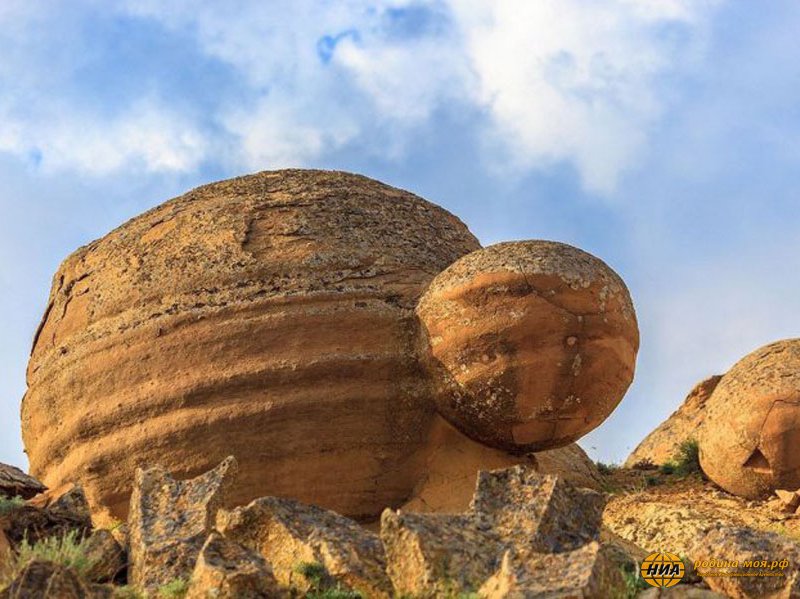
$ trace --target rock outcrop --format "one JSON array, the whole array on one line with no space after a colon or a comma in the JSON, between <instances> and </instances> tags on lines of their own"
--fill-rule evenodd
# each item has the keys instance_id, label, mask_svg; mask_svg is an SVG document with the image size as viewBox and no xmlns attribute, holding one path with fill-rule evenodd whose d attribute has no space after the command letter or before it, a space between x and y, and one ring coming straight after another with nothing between
<instances>
[{"instance_id":1,"label":"rock outcrop","mask_svg":"<svg viewBox=\"0 0 800 599\"><path fill-rule=\"evenodd\" d=\"M185 599L274 599L286 595L279 588L268 564L262 557L213 531L200 551L190 581Z\"/></svg>"},{"instance_id":2,"label":"rock outcrop","mask_svg":"<svg viewBox=\"0 0 800 599\"><path fill-rule=\"evenodd\" d=\"M706 416L699 432L700 465L707 476L728 492L750 498L770 496L776 489L796 489L800 487L800 452L796 451L800 443L800 339L789 339L770 344L751 353L738 362L723 376L706 404Z\"/></svg>"},{"instance_id":3,"label":"rock outcrop","mask_svg":"<svg viewBox=\"0 0 800 599\"><path fill-rule=\"evenodd\" d=\"M0 529L4 534L11 546L15 548L26 539L31 544L50 537L62 537L70 532L74 532L79 539L88 536L92 529L92 522L88 504L81 486L67 485L38 496L0 516Z\"/></svg>"},{"instance_id":4,"label":"rock outcrop","mask_svg":"<svg viewBox=\"0 0 800 599\"><path fill-rule=\"evenodd\" d=\"M568 445L596 427L612 412L632 382L639 339L637 323L629 293L621 278L602 261L570 245L545 241L505 242L468 254L439 274L421 299L417 311L430 343L429 367L437 387L435 398L439 412L465 434L487 445L518 454Z\"/></svg>"},{"instance_id":5,"label":"rock outcrop","mask_svg":"<svg viewBox=\"0 0 800 599\"><path fill-rule=\"evenodd\" d=\"M444 210L411 194L356 175L334 172L289 170L261 173L204 186L145 213L69 256L56 274L45 315L34 339L22 409L23 434L33 473L51 487L73 480L81 483L98 519L124 519L135 467L158 462L180 479L198 475L232 453L240 460L240 476L229 494L230 505L242 505L261 496L283 497L332 510L362 522L376 521L385 506L396 508L420 496L432 463L447 477L439 445L441 417L473 441L470 471L456 461L449 467L471 478L480 468L541 463L529 453L565 447L606 419L631 383L639 338L632 302L623 281L601 260L568 245L542 241L513 242L482 249L463 223ZM580 465L581 477L592 473Z\"/></svg>"},{"instance_id":6,"label":"rock outcrop","mask_svg":"<svg viewBox=\"0 0 800 599\"><path fill-rule=\"evenodd\" d=\"M700 382L692 389L682 404L671 416L645 437L627 459L624 465L628 468L641 464L663 465L673 459L677 453L682 443L691 440L697 440L698 430L706 415L705 407L707 402L720 380L722 375L714 375Z\"/></svg>"},{"instance_id":7,"label":"rock outcrop","mask_svg":"<svg viewBox=\"0 0 800 599\"><path fill-rule=\"evenodd\" d=\"M46 487L40 482L16 467L0 463L0 497L8 497L12 498L18 496L27 499L45 491Z\"/></svg>"},{"instance_id":8,"label":"rock outcrop","mask_svg":"<svg viewBox=\"0 0 800 599\"><path fill-rule=\"evenodd\" d=\"M459 257L480 247L476 239L456 217L419 197L360 176L334 172L291 170L262 173L207 185L149 211L71 255L56 273L46 314L36 338L28 371L28 391L22 405L23 435L33 473L50 486L81 480L93 505L106 505L118 519L125 516L131 479L137 465L160 463L180 479L203 472L229 455L238 456L241 474L230 501L237 505L265 495L286 496L355 517L377 517L386 505L401 505L416 484L419 470L414 458L427 436L430 411L426 385L415 358L417 340L414 307L432 278Z\"/></svg>"},{"instance_id":9,"label":"rock outcrop","mask_svg":"<svg viewBox=\"0 0 800 599\"><path fill-rule=\"evenodd\" d=\"M112 599L114 595L112 587L87 583L72 569L52 562L36 560L27 564L13 581L0 593L0 599Z\"/></svg>"},{"instance_id":10,"label":"rock outcrop","mask_svg":"<svg viewBox=\"0 0 800 599\"><path fill-rule=\"evenodd\" d=\"M397 594L429 597L448 596L479 591L490 597L565 596L600 597L611 596L622 588L621 572L597 542L604 496L591 490L575 488L554 476L543 476L526 467L517 466L507 469L480 473L474 497L469 511L463 514L417 514L386 510L382 517L381 536L386 552L388 572Z\"/></svg>"},{"instance_id":11,"label":"rock outcrop","mask_svg":"<svg viewBox=\"0 0 800 599\"><path fill-rule=\"evenodd\" d=\"M84 542L84 554L89 566L85 574L85 578L96 583L109 583L124 577L127 570L127 555L125 550L115 538L111 532L105 529L97 529Z\"/></svg>"},{"instance_id":12,"label":"rock outcrop","mask_svg":"<svg viewBox=\"0 0 800 599\"><path fill-rule=\"evenodd\" d=\"M213 470L188 481L177 481L161 467L137 470L132 494L129 519L130 559L129 580L144 590L151 591L176 579L188 579L194 569L198 554L214 529L217 513L225 498L225 494L236 472L236 460L229 456Z\"/></svg>"},{"instance_id":13,"label":"rock outcrop","mask_svg":"<svg viewBox=\"0 0 800 599\"><path fill-rule=\"evenodd\" d=\"M422 476L410 499L401 507L405 512L459 513L468 509L474 493L477 472L481 470L496 470L520 464L533 469L539 473L556 475L575 486L601 490L601 478L594 463L576 443L556 449L518 456L478 443L467 437L438 415L433 425Z\"/></svg>"},{"instance_id":14,"label":"rock outcrop","mask_svg":"<svg viewBox=\"0 0 800 599\"><path fill-rule=\"evenodd\" d=\"M385 572L386 562L383 547L377 535L363 528L353 521L333 512L287 499L268 497L258 499L246 506L218 513L217 529L228 538L258 553L266 559L279 583L285 587L308 590L308 584L298 567L304 564L319 564L333 579L361 593L366 597L391 597L392 586Z\"/></svg>"}]
</instances>

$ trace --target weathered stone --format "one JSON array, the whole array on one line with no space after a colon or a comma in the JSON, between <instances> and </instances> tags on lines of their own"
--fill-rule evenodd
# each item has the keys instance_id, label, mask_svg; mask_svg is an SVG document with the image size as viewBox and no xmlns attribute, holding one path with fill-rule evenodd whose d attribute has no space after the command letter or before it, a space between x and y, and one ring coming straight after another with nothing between
<instances>
[{"instance_id":1,"label":"weathered stone","mask_svg":"<svg viewBox=\"0 0 800 599\"><path fill-rule=\"evenodd\" d=\"M738 362L723 376L706 405L706 416L699 435L700 465L709 478L728 492L748 498L768 497L777 489L800 489L800 452L795 450L800 444L800 339L789 339L770 344L751 353Z\"/></svg>"},{"instance_id":2,"label":"weathered stone","mask_svg":"<svg viewBox=\"0 0 800 599\"><path fill-rule=\"evenodd\" d=\"M677 453L682 443L697 438L699 428L705 417L705 405L721 379L721 375L714 375L700 382L692 389L682 404L671 416L645 437L625 461L625 467L632 468L641 463L648 463L658 466L671 461Z\"/></svg>"},{"instance_id":3,"label":"weathered stone","mask_svg":"<svg viewBox=\"0 0 800 599\"><path fill-rule=\"evenodd\" d=\"M228 538L261 554L271 566L278 582L284 586L307 590L307 582L297 570L301 564L320 563L335 580L370 597L382 597L391 595L391 584L386 575L384 550L377 535L363 528L353 521L333 512L287 499L267 497L258 499L244 507L220 511L217 518L217 529Z\"/></svg>"},{"instance_id":4,"label":"weathered stone","mask_svg":"<svg viewBox=\"0 0 800 599\"><path fill-rule=\"evenodd\" d=\"M131 498L129 521L129 551L130 561L129 578L132 583L141 588L151 590L176 579L188 579L194 567L199 552L214 527L217 512L225 499L225 494L236 473L237 463L233 457L228 457L214 469L200 476L186 481L177 481L161 467L137 470Z\"/></svg>"},{"instance_id":5,"label":"weathered stone","mask_svg":"<svg viewBox=\"0 0 800 599\"><path fill-rule=\"evenodd\" d=\"M0 592L0 599L111 599L114 590L108 586L90 584L83 581L77 573L69 568L52 562L42 561L33 561L26 565L6 589Z\"/></svg>"},{"instance_id":6,"label":"weathered stone","mask_svg":"<svg viewBox=\"0 0 800 599\"><path fill-rule=\"evenodd\" d=\"M477 594L484 599L525 599L533 597L569 597L591 599L605 599L609 597L624 596L625 584L620 568L606 555L607 550L597 542L591 542L573 550L561 553L547 553L525 552L519 554L509 551L504 555L500 569L485 582Z\"/></svg>"},{"instance_id":7,"label":"weathered stone","mask_svg":"<svg viewBox=\"0 0 800 599\"><path fill-rule=\"evenodd\" d=\"M11 545L4 532L0 529L0 579L1 581L9 563L12 553Z\"/></svg>"},{"instance_id":8,"label":"weathered stone","mask_svg":"<svg viewBox=\"0 0 800 599\"><path fill-rule=\"evenodd\" d=\"M731 569L750 574L750 576L708 576L703 579L711 589L732 598L743 599L754 597L789 598L800 597L800 544L781 535L747 528L718 524L696 538L688 554L695 563L714 559L729 562L734 560L738 561L738 568ZM746 568L742 566L745 561L767 561L767 567ZM772 566L773 562L777 563L782 560L787 560L788 566L784 569ZM751 575L760 571L768 575Z\"/></svg>"},{"instance_id":9,"label":"weathered stone","mask_svg":"<svg viewBox=\"0 0 800 599\"><path fill-rule=\"evenodd\" d=\"M55 276L48 306L35 340L28 372L28 390L22 404L22 428L32 472L51 487L73 479L84 484L92 506L107 506L115 517L124 519L135 467L159 462L181 479L206 470L231 453L239 458L241 475L231 495L231 506L269 495L290 497L360 519L377 518L385 506L401 506L421 477L417 453L426 442L431 415L429 385L416 358L418 339L414 306L432 278L456 259L481 246L463 223L446 211L414 195L363 177L339 172L290 170L261 173L203 186L135 218L67 258Z\"/></svg>"},{"instance_id":10,"label":"weathered stone","mask_svg":"<svg viewBox=\"0 0 800 599\"><path fill-rule=\"evenodd\" d=\"M8 497L12 498L18 496L24 499L28 499L39 493L45 491L46 487L40 482L34 478L26 474L18 468L6 464L0 463L0 497Z\"/></svg>"},{"instance_id":11,"label":"weathered stone","mask_svg":"<svg viewBox=\"0 0 800 599\"><path fill-rule=\"evenodd\" d=\"M632 380L639 341L638 326L629 293L621 278L601 260L576 248L560 243L541 241L505 242L467 254L436 276L416 309L431 345L428 366L438 387L435 396L438 411L465 434L487 445L516 453L551 449L569 444L600 424L619 403Z\"/></svg>"},{"instance_id":12,"label":"weathered stone","mask_svg":"<svg viewBox=\"0 0 800 599\"><path fill-rule=\"evenodd\" d=\"M540 555L581 550L598 538L604 498L601 494L591 490L575 488L556 477L540 475L531 468L518 465L507 469L480 473L469 512L459 515L406 513L389 510L384 512L381 523L381 537L387 554L387 570L397 593L425 597L474 592L498 571L502 572L501 561L508 550L511 557L535 555L529 559L550 559ZM507 569L497 581L498 588L504 588L500 581L505 580L511 571ZM522 578L532 580L533 574L525 574ZM546 584L545 578L538 578L542 585Z\"/></svg>"},{"instance_id":13,"label":"weathered stone","mask_svg":"<svg viewBox=\"0 0 800 599\"><path fill-rule=\"evenodd\" d=\"M542 474L553 474L578 487L600 489L602 481L595 465L576 443L560 448L536 453L517 456L481 444L465 436L440 416L436 416L424 468L425 473L407 503L402 506L403 512L434 513L458 513L468 510L474 492L477 473L482 470L493 470L522 464Z\"/></svg>"},{"instance_id":14,"label":"weathered stone","mask_svg":"<svg viewBox=\"0 0 800 599\"><path fill-rule=\"evenodd\" d=\"M499 566L506 546L497 534L489 527L481 529L473 515L419 514L396 512L388 508L381 518L381 539L386 550L387 572L393 584L396 594L426 597L452 596L476 591Z\"/></svg>"},{"instance_id":15,"label":"weathered stone","mask_svg":"<svg viewBox=\"0 0 800 599\"><path fill-rule=\"evenodd\" d=\"M125 579L125 573L127 569L127 554L109 530L99 529L94 531L84 544L84 554L91 565L84 576L87 580L98 583L111 582L120 579Z\"/></svg>"},{"instance_id":16,"label":"weathered stone","mask_svg":"<svg viewBox=\"0 0 800 599\"><path fill-rule=\"evenodd\" d=\"M588 489L577 488L552 475L543 476L528 468L516 466L508 469L479 473L475 494L471 506L471 512L505 539L513 539L515 544L527 550L550 553L574 550L599 538L605 499L601 493Z\"/></svg>"},{"instance_id":17,"label":"weathered stone","mask_svg":"<svg viewBox=\"0 0 800 599\"><path fill-rule=\"evenodd\" d=\"M57 489L48 491L35 497L24 504L0 517L0 528L5 534L12 546L16 547L24 539L33 544L47 537L61 537L74 530L79 537L87 536L93 527L86 498L81 487L73 485L67 485Z\"/></svg>"},{"instance_id":18,"label":"weathered stone","mask_svg":"<svg viewBox=\"0 0 800 599\"><path fill-rule=\"evenodd\" d=\"M690 555L690 549L694 544L695 540L716 524L715 520L685 506L678 506L662 501L642 503L640 498L633 495L616 501L605 510L603 517L603 523L611 532L645 550L653 551L659 548L667 548L671 552L683 555Z\"/></svg>"},{"instance_id":19,"label":"weathered stone","mask_svg":"<svg viewBox=\"0 0 800 599\"><path fill-rule=\"evenodd\" d=\"M185 599L273 599L284 595L280 589L270 567L260 555L237 544L214 532L208 538L201 550L189 582L189 586Z\"/></svg>"},{"instance_id":20,"label":"weathered stone","mask_svg":"<svg viewBox=\"0 0 800 599\"><path fill-rule=\"evenodd\" d=\"M777 489L775 494L781 502L787 512L794 512L800 505L800 494L796 491L792 491Z\"/></svg>"}]
</instances>

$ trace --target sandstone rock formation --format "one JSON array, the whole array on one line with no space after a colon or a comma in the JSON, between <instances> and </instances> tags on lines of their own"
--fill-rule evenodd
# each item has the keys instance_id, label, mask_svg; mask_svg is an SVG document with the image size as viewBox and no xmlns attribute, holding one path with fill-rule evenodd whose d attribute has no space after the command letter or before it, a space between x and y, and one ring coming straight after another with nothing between
<instances>
[{"instance_id":1,"label":"sandstone rock formation","mask_svg":"<svg viewBox=\"0 0 800 599\"><path fill-rule=\"evenodd\" d=\"M467 437L438 415L433 425L425 461L422 467L422 476L410 499L402 506L403 511L412 512L459 513L468 509L474 493L477 471L500 469L522 464L541 474L554 474L576 486L601 490L601 479L595 464L577 444L571 444L564 447L522 456L513 456L503 451L480 444Z\"/></svg>"},{"instance_id":2,"label":"sandstone rock formation","mask_svg":"<svg viewBox=\"0 0 800 599\"><path fill-rule=\"evenodd\" d=\"M425 381L414 358L417 333L413 307L432 278L456 259L480 246L460 220L422 198L360 176L333 172L290 170L262 173L203 186L151 210L70 256L56 274L46 315L37 334L28 371L28 390L22 406L23 436L33 472L51 487L68 480L81 480L93 505L107 505L117 517L124 517L135 466L159 462L179 478L197 475L231 454L240 460L241 477L230 498L237 505L265 495L287 496L353 516L377 516L385 506L402 504L416 483L415 454L426 438L429 414Z\"/></svg>"},{"instance_id":3,"label":"sandstone rock formation","mask_svg":"<svg viewBox=\"0 0 800 599\"><path fill-rule=\"evenodd\" d=\"M266 497L254 501L247 506L220 512L217 518L217 529L228 538L262 555L269 563L278 582L286 587L308 590L307 583L297 568L302 564L320 564L331 577L369 598L391 597L392 585L385 573L386 563L383 547L377 535L366 530L353 521L327 510L286 499Z\"/></svg>"},{"instance_id":4,"label":"sandstone rock formation","mask_svg":"<svg viewBox=\"0 0 800 599\"><path fill-rule=\"evenodd\" d=\"M706 403L721 379L721 375L714 375L700 382L692 389L682 404L671 416L645 437L627 459L624 465L629 468L641 463L651 463L655 465L662 465L673 459L682 443L688 440L697 439L698 430L705 417L706 411Z\"/></svg>"},{"instance_id":5,"label":"sandstone rock formation","mask_svg":"<svg viewBox=\"0 0 800 599\"><path fill-rule=\"evenodd\" d=\"M176 481L161 467L137 470L132 494L129 519L130 557L129 580L141 588L150 591L177 579L188 579L194 567L198 554L214 528L217 513L224 500L227 489L236 473L236 461L229 456L213 470L188 481Z\"/></svg>"},{"instance_id":6,"label":"sandstone rock formation","mask_svg":"<svg viewBox=\"0 0 800 599\"><path fill-rule=\"evenodd\" d=\"M796 451L800 443L800 339L789 339L770 344L751 353L735 364L721 379L706 405L706 415L699 435L700 465L710 479L729 492L745 497L753 498L767 496L777 489L800 489L800 452Z\"/></svg>"},{"instance_id":7,"label":"sandstone rock formation","mask_svg":"<svg viewBox=\"0 0 800 599\"><path fill-rule=\"evenodd\" d=\"M46 487L36 479L26 474L18 468L5 464L0 463L0 497L21 497L26 500L37 494L45 491Z\"/></svg>"},{"instance_id":8,"label":"sandstone rock formation","mask_svg":"<svg viewBox=\"0 0 800 599\"><path fill-rule=\"evenodd\" d=\"M480 474L470 510L463 514L417 514L386 510L382 516L381 536L387 555L387 570L397 594L438 597L480 591L492 597L563 596L603 597L612 596L622 588L621 573L597 543L603 502L602 495L591 490L575 488L556 477L539 475L529 467L515 467Z\"/></svg>"},{"instance_id":9,"label":"sandstone rock formation","mask_svg":"<svg viewBox=\"0 0 800 599\"><path fill-rule=\"evenodd\" d=\"M228 497L232 506L263 496L280 496L329 509L364 522L377 520L382 510L418 498L433 463L447 477L439 445L442 415L473 443L457 442L471 453L471 469L453 462L452 469L471 478L480 468L539 463L529 452L564 447L599 424L614 409L631 381L638 342L637 323L628 292L620 278L598 258L564 244L537 241L502 244L484 249L456 217L414 195L359 176L333 172L291 170L261 173L204 186L147 212L69 256L55 276L46 313L34 340L22 410L23 434L33 473L50 486L79 480L98 518L125 518L134 468L158 462L180 479L198 475L232 453L240 462L241 475ZM591 471L580 465L580 476L591 478Z\"/></svg>"},{"instance_id":10,"label":"sandstone rock formation","mask_svg":"<svg viewBox=\"0 0 800 599\"><path fill-rule=\"evenodd\" d=\"M272 599L283 596L267 562L255 552L250 551L214 531L208 538L200 552L190 580L188 590L185 599Z\"/></svg>"},{"instance_id":11,"label":"sandstone rock formation","mask_svg":"<svg viewBox=\"0 0 800 599\"><path fill-rule=\"evenodd\" d=\"M570 444L601 423L619 403L632 380L639 340L636 318L628 290L617 274L596 257L566 244L544 241L505 242L468 254L437 275L421 300L417 311L430 341L430 365L438 388L435 398L439 412L460 430L484 444L517 454Z\"/></svg>"}]
</instances>

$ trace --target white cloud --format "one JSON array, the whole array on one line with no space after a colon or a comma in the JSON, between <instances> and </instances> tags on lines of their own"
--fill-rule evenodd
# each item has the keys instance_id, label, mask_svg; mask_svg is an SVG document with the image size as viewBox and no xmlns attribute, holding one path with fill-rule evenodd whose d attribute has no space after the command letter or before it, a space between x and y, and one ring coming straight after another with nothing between
<instances>
[{"instance_id":1,"label":"white cloud","mask_svg":"<svg viewBox=\"0 0 800 599\"><path fill-rule=\"evenodd\" d=\"M440 108L462 103L485 113L486 160L518 175L565 161L576 167L587 189L611 194L619 177L647 147L648 131L667 107L658 79L680 67L688 52L669 38L667 27L678 27L682 46L690 46L701 38L709 4L675 0L607 0L587 3L579 0L502 0L490 3L466 0L421 3L401 0L297 1L228 3L138 0L111 6L91 0L83 0L83 11L113 11L158 23L170 34L193 37L202 53L228 65L243 84L241 103L216 108L213 114L191 116L159 97L130 98L130 106L115 107L113 116L85 111L77 98L33 97L45 81L26 79L26 72L44 73L45 64L6 64L1 74L9 81L18 75L26 84L11 91L13 108L1 112L0 150L20 153L41 152L43 165L98 174L134 166L153 171L191 171L205 160L227 161L208 152L238 139L238 169L312 162L325 153L356 140L369 153L387 149L390 158L412 141L413 128L426 123ZM42 5L27 9L27 20L18 3L13 13L22 22L56 27L58 19L41 17ZM80 32L65 28L63 55L80 63ZM60 78L70 78L70 68L59 68ZM412 17L423 22L397 28ZM28 61L46 59L37 53Z\"/></svg>"}]
</instances>

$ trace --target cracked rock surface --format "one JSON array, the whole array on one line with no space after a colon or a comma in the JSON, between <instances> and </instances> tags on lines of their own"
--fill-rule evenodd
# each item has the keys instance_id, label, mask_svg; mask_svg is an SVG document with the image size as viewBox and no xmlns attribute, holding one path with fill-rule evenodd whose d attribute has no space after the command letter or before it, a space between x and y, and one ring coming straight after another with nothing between
<instances>
[{"instance_id":1,"label":"cracked rock surface","mask_svg":"<svg viewBox=\"0 0 800 599\"><path fill-rule=\"evenodd\" d=\"M462 432L485 444L517 454L566 446L597 426L614 410L632 381L639 342L638 326L630 295L622 279L600 259L567 244L545 241L505 242L470 253L436 276L416 309L431 345L427 363L437 386L436 400L438 411Z\"/></svg>"},{"instance_id":2,"label":"cracked rock surface","mask_svg":"<svg viewBox=\"0 0 800 599\"><path fill-rule=\"evenodd\" d=\"M728 492L748 498L766 497L778 489L800 489L800 452L796 451L800 443L800 339L787 339L764 346L741 359L723 376L706 404L706 416L699 432L700 465L707 476Z\"/></svg>"}]
</instances>

